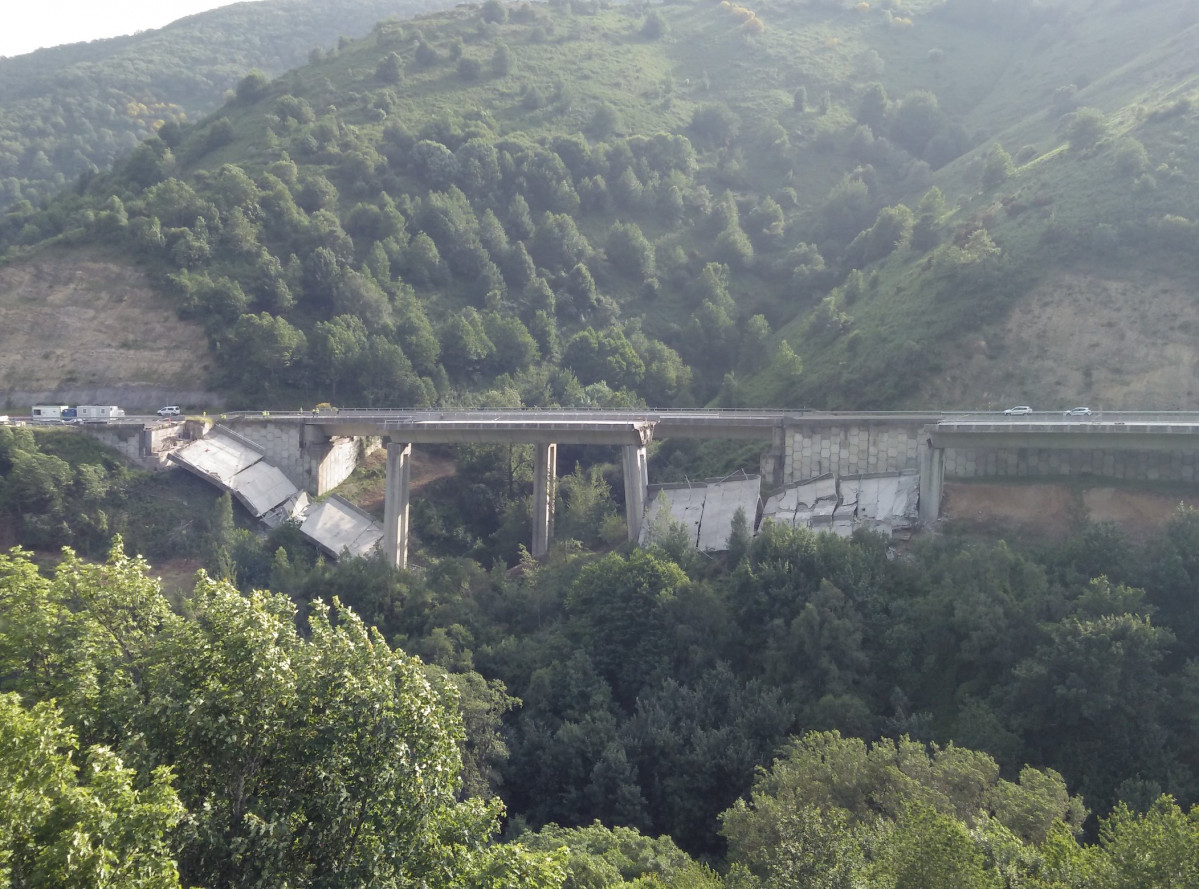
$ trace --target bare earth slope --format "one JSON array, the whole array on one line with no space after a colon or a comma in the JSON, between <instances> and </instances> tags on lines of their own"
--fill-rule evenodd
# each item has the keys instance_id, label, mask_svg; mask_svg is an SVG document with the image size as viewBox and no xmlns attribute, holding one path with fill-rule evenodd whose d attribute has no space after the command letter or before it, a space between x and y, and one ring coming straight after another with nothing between
<instances>
[{"instance_id":1,"label":"bare earth slope","mask_svg":"<svg viewBox=\"0 0 1199 889\"><path fill-rule=\"evenodd\" d=\"M999 408L1021 403L1047 410L1082 405L1111 410L1194 410L1199 397L1199 321L1195 320L1195 296L1185 283L1134 270L1122 278L1066 272L1057 274L1021 299L1003 322L971 334L947 348L942 371L925 382L915 403L932 408Z\"/></svg>"},{"instance_id":2,"label":"bare earth slope","mask_svg":"<svg viewBox=\"0 0 1199 889\"><path fill-rule=\"evenodd\" d=\"M163 403L219 406L219 397L207 390L211 364L205 336L199 325L179 320L137 268L97 252L50 250L0 267L0 409L16 413L39 401L116 403L127 409L154 408Z\"/></svg>"}]
</instances>

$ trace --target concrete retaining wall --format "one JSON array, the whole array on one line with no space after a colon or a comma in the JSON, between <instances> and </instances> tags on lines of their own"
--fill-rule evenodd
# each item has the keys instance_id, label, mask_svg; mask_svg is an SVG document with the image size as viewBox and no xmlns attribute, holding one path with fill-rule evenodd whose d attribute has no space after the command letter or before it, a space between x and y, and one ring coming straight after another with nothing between
<instances>
[{"instance_id":1,"label":"concrete retaining wall","mask_svg":"<svg viewBox=\"0 0 1199 889\"><path fill-rule=\"evenodd\" d=\"M29 406L37 403L86 404L113 404L121 406L129 414L144 412L149 413L166 404L174 404L219 409L224 403L223 397L218 393L202 389L180 389L149 383L130 383L110 386L62 386L52 389L16 389L0 390L0 413L27 413Z\"/></svg>"},{"instance_id":2,"label":"concrete retaining wall","mask_svg":"<svg viewBox=\"0 0 1199 889\"><path fill-rule=\"evenodd\" d=\"M1199 453L1192 450L1162 451L1140 451L1095 449L1005 448L948 448L943 451L944 476L949 479L1010 478L1046 478L1086 475L1134 481L1199 481ZM924 445L923 423L886 422L813 423L787 427L783 483L801 482L827 474L846 475L869 473L919 471L919 454Z\"/></svg>"},{"instance_id":3,"label":"concrete retaining wall","mask_svg":"<svg viewBox=\"0 0 1199 889\"><path fill-rule=\"evenodd\" d=\"M1131 451L1125 450L1012 448L1008 449L946 448L944 456L945 477L960 479L993 478L1042 478L1085 475L1136 481L1194 481L1199 479L1199 455L1194 451Z\"/></svg>"},{"instance_id":4,"label":"concrete retaining wall","mask_svg":"<svg viewBox=\"0 0 1199 889\"><path fill-rule=\"evenodd\" d=\"M378 438L359 439L346 437L325 438L318 428L300 421L284 421L258 422L251 418L232 418L220 422L264 449L266 459L275 465L298 487L318 496L335 488L354 471L361 456L378 448L380 443Z\"/></svg>"},{"instance_id":5,"label":"concrete retaining wall","mask_svg":"<svg viewBox=\"0 0 1199 889\"><path fill-rule=\"evenodd\" d=\"M126 459L135 464L141 463L144 456L143 428L138 425L85 424L79 427L88 435L98 440L104 445L117 451Z\"/></svg>"}]
</instances>

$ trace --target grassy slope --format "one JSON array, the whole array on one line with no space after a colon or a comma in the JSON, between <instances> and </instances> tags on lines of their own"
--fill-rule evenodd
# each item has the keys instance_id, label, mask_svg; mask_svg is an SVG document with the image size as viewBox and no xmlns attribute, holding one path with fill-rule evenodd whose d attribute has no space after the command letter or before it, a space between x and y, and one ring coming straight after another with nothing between
<instances>
[{"instance_id":1,"label":"grassy slope","mask_svg":"<svg viewBox=\"0 0 1199 889\"><path fill-rule=\"evenodd\" d=\"M1152 113L1196 92L1199 26L1186 24L1180 3L1148 7L1114 3L1070 18L1011 51L1007 61L985 51L990 44L982 35L933 21L919 23L931 45L954 45L935 74L936 91L945 107L957 106L980 146L936 173L933 180L948 198L947 231L982 222L1004 254L998 279L976 288L937 281L924 256L901 250L877 267L876 285L848 309L854 330L835 338L809 333L803 316L779 333L803 355L812 392L834 404L925 406L1001 406L1026 399L1053 406L1085 397L1110 406L1181 407L1198 387L1189 366L1180 374L1178 356L1199 344L1175 314L1190 309L1176 294L1193 286L1197 271L1184 254L1159 254L1125 242L1114 250L1087 250L1097 226L1111 225L1124 234L1168 213L1194 219L1197 195L1194 112L1155 122ZM1068 151L1052 93L1059 87L1081 83L1074 102L1106 113L1109 138L1084 156ZM1032 156L999 188L986 193L978 185L982 158L994 142ZM1131 136L1145 144L1157 188L1140 187L1114 167L1119 140ZM1129 312L1127 302L1155 290L1163 303L1152 312ZM1020 366L1035 362L1045 365L1039 373L1018 373ZM1120 336L1103 335L1102 325L1119 326ZM1104 307L1101 319L1094 315L1096 298ZM978 361L980 346L993 360Z\"/></svg>"}]
</instances>

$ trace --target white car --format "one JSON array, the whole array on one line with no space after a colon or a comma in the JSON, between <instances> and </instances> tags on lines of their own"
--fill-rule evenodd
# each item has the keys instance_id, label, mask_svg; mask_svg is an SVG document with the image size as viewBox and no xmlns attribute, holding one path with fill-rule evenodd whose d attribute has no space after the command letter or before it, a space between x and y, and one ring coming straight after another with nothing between
<instances>
[{"instance_id":1,"label":"white car","mask_svg":"<svg viewBox=\"0 0 1199 889\"><path fill-rule=\"evenodd\" d=\"M162 417L166 417L179 416L181 413L179 406L169 405L160 408L156 413Z\"/></svg>"},{"instance_id":2,"label":"white car","mask_svg":"<svg viewBox=\"0 0 1199 889\"><path fill-rule=\"evenodd\" d=\"M1033 409L1027 405L1020 405L1009 408L1003 411L1004 415L1011 416L1025 415L1033 413Z\"/></svg>"},{"instance_id":3,"label":"white car","mask_svg":"<svg viewBox=\"0 0 1199 889\"><path fill-rule=\"evenodd\" d=\"M1063 416L1069 417L1080 416L1092 416L1093 412L1089 407L1074 407L1064 412Z\"/></svg>"}]
</instances>

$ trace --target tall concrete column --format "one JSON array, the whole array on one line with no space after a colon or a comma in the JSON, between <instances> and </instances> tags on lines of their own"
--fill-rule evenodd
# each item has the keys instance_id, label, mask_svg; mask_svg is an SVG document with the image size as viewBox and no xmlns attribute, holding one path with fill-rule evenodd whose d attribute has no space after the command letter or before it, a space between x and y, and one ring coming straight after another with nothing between
<instances>
[{"instance_id":1,"label":"tall concrete column","mask_svg":"<svg viewBox=\"0 0 1199 889\"><path fill-rule=\"evenodd\" d=\"M648 483L648 471L646 447L642 445L625 445L623 451L624 486L627 528L629 540L635 543L639 541L642 519L644 514Z\"/></svg>"},{"instance_id":2,"label":"tall concrete column","mask_svg":"<svg viewBox=\"0 0 1199 889\"><path fill-rule=\"evenodd\" d=\"M396 568L406 568L409 533L409 493L412 447L410 443L388 442L387 447L384 531L383 537L384 551L389 563Z\"/></svg>"},{"instance_id":3,"label":"tall concrete column","mask_svg":"<svg viewBox=\"0 0 1199 889\"><path fill-rule=\"evenodd\" d=\"M920 451L919 499L919 517L922 523L930 524L939 518L942 494L944 467L944 448L933 447L930 438L926 447Z\"/></svg>"},{"instance_id":4,"label":"tall concrete column","mask_svg":"<svg viewBox=\"0 0 1199 889\"><path fill-rule=\"evenodd\" d=\"M541 558L548 554L550 542L553 536L554 505L556 493L556 444L535 443L534 447L535 451L533 506L533 534L531 555L535 558Z\"/></svg>"}]
</instances>

